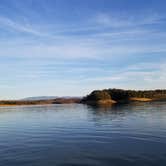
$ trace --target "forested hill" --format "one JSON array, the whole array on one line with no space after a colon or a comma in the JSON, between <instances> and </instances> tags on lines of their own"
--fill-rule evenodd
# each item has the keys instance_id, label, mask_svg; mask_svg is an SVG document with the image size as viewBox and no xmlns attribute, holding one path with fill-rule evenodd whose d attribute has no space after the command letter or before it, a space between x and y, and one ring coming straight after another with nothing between
<instances>
[{"instance_id":1,"label":"forested hill","mask_svg":"<svg viewBox=\"0 0 166 166\"><path fill-rule=\"evenodd\" d=\"M166 100L166 90L159 90L161 89L155 90L132 90L114 89L106 89L102 90L96 90L91 93L82 99L82 102L85 103L97 101L105 101L103 100L111 101L111 100L115 102L134 101L135 100L139 101L143 101L160 100Z\"/></svg>"}]
</instances>

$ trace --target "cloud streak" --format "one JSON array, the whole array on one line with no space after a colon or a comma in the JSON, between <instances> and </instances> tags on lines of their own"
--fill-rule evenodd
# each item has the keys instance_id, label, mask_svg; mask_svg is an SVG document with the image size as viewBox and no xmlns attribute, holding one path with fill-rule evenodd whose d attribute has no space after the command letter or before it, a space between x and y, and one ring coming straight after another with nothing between
<instances>
[{"instance_id":1,"label":"cloud streak","mask_svg":"<svg viewBox=\"0 0 166 166\"><path fill-rule=\"evenodd\" d=\"M166 17L157 13L152 12L148 13L149 12L143 12L144 14L132 15L131 16L123 14L123 13L117 17L118 16L113 13L114 14L105 13L101 13L96 16L96 23L98 23L100 25L107 26L115 28L129 27L147 25L151 24L155 24L162 23L162 20Z\"/></svg>"},{"instance_id":2,"label":"cloud streak","mask_svg":"<svg viewBox=\"0 0 166 166\"><path fill-rule=\"evenodd\" d=\"M10 30L15 31L27 33L34 35L40 36L44 36L43 33L42 33L38 31L33 28L31 27L33 26L24 23L23 25L23 23L19 23L13 20L6 17L4 17L0 16L0 25L2 29L4 26L5 30L6 28Z\"/></svg>"}]
</instances>

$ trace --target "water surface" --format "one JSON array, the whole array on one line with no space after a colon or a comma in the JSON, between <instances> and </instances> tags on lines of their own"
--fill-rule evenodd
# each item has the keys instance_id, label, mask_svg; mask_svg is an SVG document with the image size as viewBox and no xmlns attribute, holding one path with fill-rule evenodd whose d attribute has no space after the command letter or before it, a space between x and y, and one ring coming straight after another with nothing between
<instances>
[{"instance_id":1,"label":"water surface","mask_svg":"<svg viewBox=\"0 0 166 166\"><path fill-rule=\"evenodd\" d=\"M157 102L155 103L144 103L128 105L118 105L111 107L92 107L80 104L36 106L0 107L0 166L71 166L87 165L116 166L126 166L130 165L145 166L166 166L166 103L162 102Z\"/></svg>"}]
</instances>

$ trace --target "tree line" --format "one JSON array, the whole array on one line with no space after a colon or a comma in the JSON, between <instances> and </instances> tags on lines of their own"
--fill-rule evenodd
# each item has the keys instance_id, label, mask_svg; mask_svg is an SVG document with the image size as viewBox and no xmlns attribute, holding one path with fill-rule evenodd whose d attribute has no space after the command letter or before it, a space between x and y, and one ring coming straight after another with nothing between
<instances>
[{"instance_id":1,"label":"tree line","mask_svg":"<svg viewBox=\"0 0 166 166\"><path fill-rule=\"evenodd\" d=\"M129 100L131 98L142 98L159 99L166 99L166 90L159 89L155 90L131 90L115 89L106 89L102 90L96 90L91 93L85 97L84 97L82 101L84 102L94 100L102 100L111 99L116 101L125 100Z\"/></svg>"}]
</instances>

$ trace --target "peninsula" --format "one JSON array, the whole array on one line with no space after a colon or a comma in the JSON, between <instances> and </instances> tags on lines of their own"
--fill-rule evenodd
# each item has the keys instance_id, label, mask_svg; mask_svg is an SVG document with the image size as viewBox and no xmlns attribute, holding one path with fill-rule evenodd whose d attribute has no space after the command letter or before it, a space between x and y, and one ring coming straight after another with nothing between
<instances>
[{"instance_id":1,"label":"peninsula","mask_svg":"<svg viewBox=\"0 0 166 166\"><path fill-rule=\"evenodd\" d=\"M90 104L105 105L117 103L127 103L136 101L140 102L161 101L166 101L166 90L159 90L161 89L155 90L132 90L114 89L106 89L102 90L96 90L91 93L85 97L80 101L83 103Z\"/></svg>"}]
</instances>

